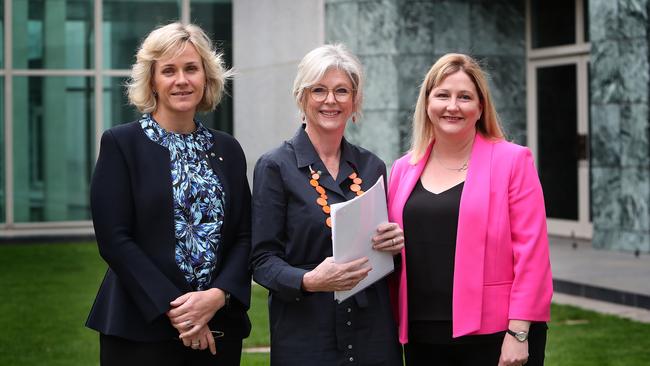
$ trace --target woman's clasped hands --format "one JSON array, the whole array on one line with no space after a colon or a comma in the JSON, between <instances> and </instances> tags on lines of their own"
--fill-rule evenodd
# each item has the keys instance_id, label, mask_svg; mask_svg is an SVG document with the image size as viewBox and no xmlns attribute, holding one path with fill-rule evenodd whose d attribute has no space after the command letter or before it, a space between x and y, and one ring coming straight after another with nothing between
<instances>
[{"instance_id":1,"label":"woman's clasped hands","mask_svg":"<svg viewBox=\"0 0 650 366\"><path fill-rule=\"evenodd\" d=\"M170 320L172 325L179 331L179 337L185 346L202 350L209 348L212 354L216 354L216 346L213 334L208 325L208 321L213 317L215 313L225 305L226 298L224 290L213 288L203 291L189 292L179 297L170 303L172 308L166 314Z\"/></svg>"}]
</instances>

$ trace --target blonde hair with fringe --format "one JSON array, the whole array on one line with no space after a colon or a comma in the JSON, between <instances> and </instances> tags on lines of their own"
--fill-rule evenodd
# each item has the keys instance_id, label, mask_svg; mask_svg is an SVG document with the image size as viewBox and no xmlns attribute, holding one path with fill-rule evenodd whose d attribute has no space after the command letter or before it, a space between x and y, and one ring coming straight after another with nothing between
<instances>
[{"instance_id":1,"label":"blonde hair with fringe","mask_svg":"<svg viewBox=\"0 0 650 366\"><path fill-rule=\"evenodd\" d=\"M293 86L293 94L298 107L304 115L307 103L305 90L311 87L324 77L326 72L331 69L337 69L346 73L352 84L354 91L354 112L360 115L363 96L363 91L364 77L362 67L360 61L342 44L329 44L318 47L305 55L298 66L298 71Z\"/></svg>"},{"instance_id":2,"label":"blonde hair with fringe","mask_svg":"<svg viewBox=\"0 0 650 366\"><path fill-rule=\"evenodd\" d=\"M226 69L222 53L217 52L212 42L204 31L198 25L175 22L157 28L148 34L142 43L136 55L136 63L132 66L130 80L126 83L128 100L142 113L151 113L157 110L157 101L152 88L152 79L156 62L169 56L174 57L183 52L189 42L194 46L202 61L206 79L205 90L202 98L197 107L197 111L205 112L214 110L219 103L224 93L226 81L232 77L233 71Z\"/></svg>"},{"instance_id":3,"label":"blonde hair with fringe","mask_svg":"<svg viewBox=\"0 0 650 366\"><path fill-rule=\"evenodd\" d=\"M497 113L492 100L486 76L477 61L465 54L449 53L438 59L432 66L422 82L413 117L411 148L410 147L411 157L410 162L414 164L421 159L430 143L435 137L432 123L427 114L428 98L431 90L441 84L446 77L458 71L462 71L469 76L476 88L483 111L476 125L477 131L485 138L496 140L505 138Z\"/></svg>"}]
</instances>

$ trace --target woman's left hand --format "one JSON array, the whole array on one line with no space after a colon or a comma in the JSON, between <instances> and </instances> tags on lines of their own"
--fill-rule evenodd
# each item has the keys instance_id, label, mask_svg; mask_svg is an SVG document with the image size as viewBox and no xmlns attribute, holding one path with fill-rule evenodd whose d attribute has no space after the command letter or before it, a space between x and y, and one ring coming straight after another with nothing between
<instances>
[{"instance_id":1,"label":"woman's left hand","mask_svg":"<svg viewBox=\"0 0 650 366\"><path fill-rule=\"evenodd\" d=\"M404 248L404 233L397 223L386 223L378 226L377 233L373 238L373 249L380 251L388 252L395 255L401 252L402 248Z\"/></svg>"},{"instance_id":2,"label":"woman's left hand","mask_svg":"<svg viewBox=\"0 0 650 366\"><path fill-rule=\"evenodd\" d=\"M503 343L502 342L501 355L499 361L498 366L520 366L525 364L528 360L528 341L520 342L512 336L506 333L505 336Z\"/></svg>"},{"instance_id":3,"label":"woman's left hand","mask_svg":"<svg viewBox=\"0 0 650 366\"><path fill-rule=\"evenodd\" d=\"M225 294L223 290L214 288L208 290L191 292L185 294L179 297L170 303L173 308L166 313L172 324L180 333L180 338L190 338L196 335L212 318L217 311L225 305Z\"/></svg>"}]
</instances>

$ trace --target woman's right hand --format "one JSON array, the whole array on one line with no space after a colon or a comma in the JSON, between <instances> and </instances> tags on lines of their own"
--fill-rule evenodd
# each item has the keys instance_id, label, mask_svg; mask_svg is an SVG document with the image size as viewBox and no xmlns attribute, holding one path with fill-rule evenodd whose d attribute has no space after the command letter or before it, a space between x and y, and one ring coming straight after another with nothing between
<instances>
[{"instance_id":1,"label":"woman's right hand","mask_svg":"<svg viewBox=\"0 0 650 366\"><path fill-rule=\"evenodd\" d=\"M187 337L181 339L184 345L193 349L198 350L204 350L209 347L211 353L216 356L216 344L214 338L210 329L208 325L204 325L199 331L196 336L191 338Z\"/></svg>"},{"instance_id":2,"label":"woman's right hand","mask_svg":"<svg viewBox=\"0 0 650 366\"><path fill-rule=\"evenodd\" d=\"M366 277L372 268L368 265L368 258L365 257L345 263L339 264L335 263L332 257L327 257L315 268L303 276L302 285L303 289L310 292L326 292L350 290Z\"/></svg>"}]
</instances>

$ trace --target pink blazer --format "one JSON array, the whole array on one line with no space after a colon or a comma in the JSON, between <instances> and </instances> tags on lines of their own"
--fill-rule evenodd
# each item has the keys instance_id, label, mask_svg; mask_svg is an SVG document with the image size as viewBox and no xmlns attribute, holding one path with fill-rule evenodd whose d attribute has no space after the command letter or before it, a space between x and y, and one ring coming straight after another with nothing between
<instances>
[{"instance_id":1,"label":"pink blazer","mask_svg":"<svg viewBox=\"0 0 650 366\"><path fill-rule=\"evenodd\" d=\"M472 149L469 168L461 197L457 235L452 303L453 337L474 334L487 334L505 330L510 319L534 321L548 321L550 317L550 305L552 294L552 279L550 265L545 212L542 190L530 151L524 147L504 141L489 141L477 134ZM388 200L388 213L390 222L398 222L403 229L403 208L422 173L430 154L433 142L422 158L415 165L408 162L412 154L407 154L394 163L389 179ZM400 343L408 343L408 333L406 257L409 245L406 241L402 254L401 271L396 274L391 292L399 326Z\"/></svg>"}]
</instances>

